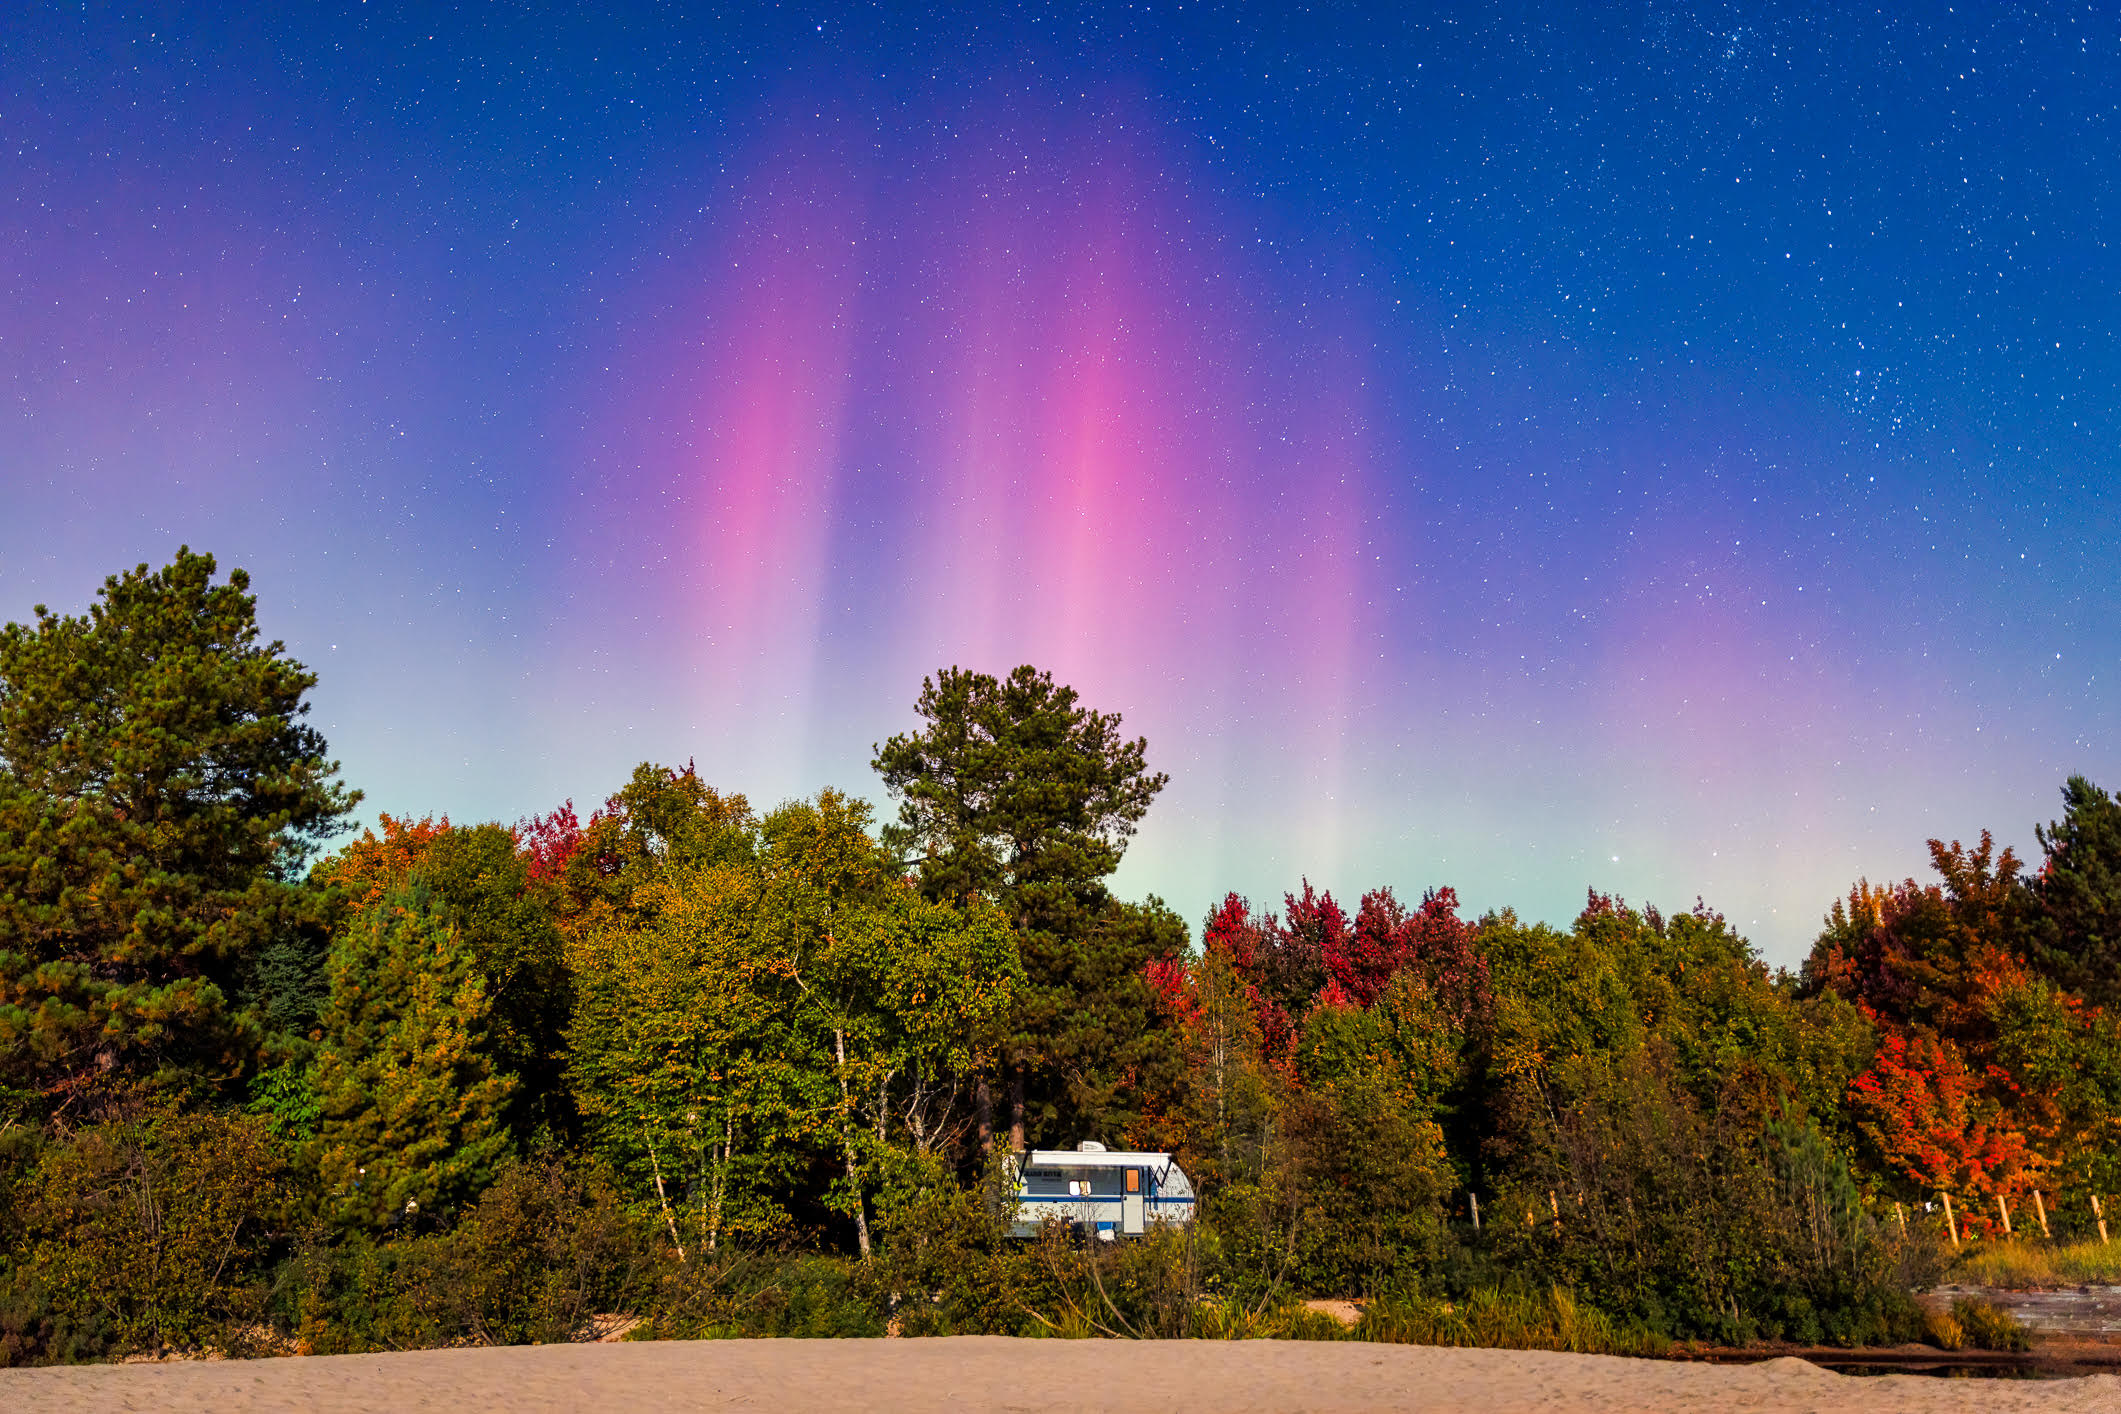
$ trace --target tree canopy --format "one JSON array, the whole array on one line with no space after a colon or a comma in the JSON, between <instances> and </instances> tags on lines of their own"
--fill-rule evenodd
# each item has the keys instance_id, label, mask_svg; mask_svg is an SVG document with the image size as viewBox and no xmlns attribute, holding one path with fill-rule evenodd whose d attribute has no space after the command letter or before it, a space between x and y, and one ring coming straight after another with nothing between
<instances>
[{"instance_id":1,"label":"tree canopy","mask_svg":"<svg viewBox=\"0 0 2121 1414\"><path fill-rule=\"evenodd\" d=\"M229 1077L254 1063L261 1033L256 1017L233 1001L249 959L297 923L308 903L295 882L308 855L337 829L359 797L341 786L321 735L304 721L315 676L260 635L247 575L239 569L217 585L214 559L182 549L170 565L109 577L86 615L57 615L37 605L34 622L0 629L0 1060L9 1080L63 1105L102 1078L147 1075Z\"/></svg>"},{"instance_id":2,"label":"tree canopy","mask_svg":"<svg viewBox=\"0 0 2121 1414\"><path fill-rule=\"evenodd\" d=\"M2096 1003L2109 1008L2121 1007L2121 801L2081 775L2072 775L2063 787L2065 817L2035 831L2046 857L2033 885L2043 922L2037 942L2044 962L2058 977Z\"/></svg>"},{"instance_id":3,"label":"tree canopy","mask_svg":"<svg viewBox=\"0 0 2121 1414\"><path fill-rule=\"evenodd\" d=\"M1085 708L1075 691L1027 664L1003 679L954 667L925 680L915 708L926 726L877 746L873 764L900 805L898 821L882 831L883 843L911 859L927 898L992 901L1014 925L1025 977L1004 1050L1012 1147L1020 1148L1038 1135L1079 1128L1090 1114L1131 1112L1124 1096L1139 1093L1151 1070L1170 1064L1171 1050L1157 1040L1147 966L1183 951L1185 925L1153 898L1134 906L1113 900L1105 883L1168 776L1147 769L1145 738L1124 739L1120 716ZM983 1128L992 1102L983 1082Z\"/></svg>"},{"instance_id":4,"label":"tree canopy","mask_svg":"<svg viewBox=\"0 0 2121 1414\"><path fill-rule=\"evenodd\" d=\"M1974 1328L1923 1312L1909 1294L2030 1215L2058 1243L2098 1232L2121 1188L2121 1017L2116 1014L2121 804L2074 776L2035 870L1994 840L1931 842L1932 879L1857 885L1833 906L1801 971L1776 972L1705 902L1671 915L1593 890L1567 924L1465 914L1449 886L1336 893L1300 874L1257 907L1233 890L1190 933L1160 900L1118 898L1111 878L1166 781L1119 721L1028 666L1002 679L950 668L922 684L915 728L873 749L898 816L881 830L859 796L829 787L762 811L685 766L642 763L584 817L569 802L511 825L392 814L310 865L353 802L303 716L312 676L259 636L246 580L186 551L169 567L112 578L90 612L0 631L0 1365L162 1346L337 1351L592 1335L608 1312L639 1313L650 1335L1111 1331L1190 1334L1302 1329L1304 1296L1367 1297L1369 1333L1653 1352L1670 1340L1963 1341ZM1174 1155L1193 1185L1192 1225L1135 1243L1019 1242L992 1110L1002 1099L1012 1147L1106 1144Z\"/></svg>"},{"instance_id":5,"label":"tree canopy","mask_svg":"<svg viewBox=\"0 0 2121 1414\"><path fill-rule=\"evenodd\" d=\"M882 832L885 845L907 852L919 868L923 891L933 898L989 897L1002 901L1017 926L1030 926L1057 903L1054 894L1090 887L1115 871L1130 837L1169 778L1146 768L1146 739L1124 740L1119 716L1082 707L1074 688L1054 684L1051 675L1025 664L1003 678L951 667L924 681L915 709L927 725L921 732L895 735L876 749L873 764L900 807L898 821Z\"/></svg>"}]
</instances>

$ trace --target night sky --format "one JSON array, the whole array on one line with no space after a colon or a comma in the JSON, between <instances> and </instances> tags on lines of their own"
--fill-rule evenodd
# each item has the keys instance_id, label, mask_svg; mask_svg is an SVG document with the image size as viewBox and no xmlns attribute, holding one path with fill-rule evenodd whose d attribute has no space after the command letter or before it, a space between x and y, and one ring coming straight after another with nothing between
<instances>
[{"instance_id":1,"label":"night sky","mask_svg":"<svg viewBox=\"0 0 2121 1414\"><path fill-rule=\"evenodd\" d=\"M1195 924L1220 893L1455 884L1467 906L1566 922L1590 885L1675 910L1703 898L1784 964L1853 881L1926 873L1925 838L1996 834L2026 852L2072 770L2121 787L2121 340L2121 18L2112 7L1522 6L659 7L375 4L10 7L0 26L0 619L85 606L105 574L191 546L252 571L266 629L322 675L315 716L372 811L504 819L605 795L642 759L683 762L763 806L834 783L877 798L872 743L906 728L924 672L1036 662L1125 719L1172 778L1119 877L1123 894L1160 893Z\"/></svg>"}]
</instances>

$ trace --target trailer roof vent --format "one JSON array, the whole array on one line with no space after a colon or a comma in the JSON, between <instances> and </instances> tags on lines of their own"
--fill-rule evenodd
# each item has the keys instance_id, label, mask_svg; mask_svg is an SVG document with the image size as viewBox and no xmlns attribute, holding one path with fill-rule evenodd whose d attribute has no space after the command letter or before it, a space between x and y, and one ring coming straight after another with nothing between
<instances>
[{"instance_id":1,"label":"trailer roof vent","mask_svg":"<svg viewBox=\"0 0 2121 1414\"><path fill-rule=\"evenodd\" d=\"M1095 1141L1081 1141L1076 1148L1079 1153L1106 1153L1106 1148L1102 1143Z\"/></svg>"}]
</instances>

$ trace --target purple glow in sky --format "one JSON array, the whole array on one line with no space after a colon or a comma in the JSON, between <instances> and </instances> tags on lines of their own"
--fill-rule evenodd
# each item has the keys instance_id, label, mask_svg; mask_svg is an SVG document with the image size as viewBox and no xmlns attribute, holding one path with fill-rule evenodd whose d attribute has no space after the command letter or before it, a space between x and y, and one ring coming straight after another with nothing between
<instances>
[{"instance_id":1,"label":"purple glow in sky","mask_svg":"<svg viewBox=\"0 0 2121 1414\"><path fill-rule=\"evenodd\" d=\"M1589 886L1678 909L1700 896L1786 964L1849 883L1922 872L1928 835L2031 840L2069 771L2121 785L2121 458L2117 458L2115 24L2093 16L1745 17L1722 6L1553 12L1534 24L1472 6L1310 16L1281 8L501 13L450 16L351 4L131 18L34 5L0 39L0 617L86 604L103 574L192 545L252 570L267 627L321 674L317 718L371 809L506 820L612 790L638 760L684 761L763 805L833 783L880 798L866 762L936 667L1040 664L1145 735L1171 779L1118 880L1197 919L1224 890L1456 886L1468 905L1566 921Z\"/></svg>"}]
</instances>

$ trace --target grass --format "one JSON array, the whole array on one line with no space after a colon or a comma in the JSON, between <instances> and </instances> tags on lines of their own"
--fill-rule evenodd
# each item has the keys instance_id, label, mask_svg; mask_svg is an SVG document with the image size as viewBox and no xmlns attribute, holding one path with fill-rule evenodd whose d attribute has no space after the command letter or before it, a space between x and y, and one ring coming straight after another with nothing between
<instances>
[{"instance_id":1,"label":"grass","mask_svg":"<svg viewBox=\"0 0 2121 1414\"><path fill-rule=\"evenodd\" d=\"M1639 1328L1618 1325L1598 1310L1578 1303L1570 1292L1557 1287L1540 1294L1484 1289L1458 1301L1393 1298L1371 1303L1354 1326L1347 1328L1331 1317L1294 1303L1266 1310L1248 1310L1236 1302L1205 1303L1194 1313L1190 1333L1198 1338L1368 1341L1432 1346L1555 1351L1653 1357L1669 1354L1672 1343Z\"/></svg>"},{"instance_id":2,"label":"grass","mask_svg":"<svg viewBox=\"0 0 2121 1414\"><path fill-rule=\"evenodd\" d=\"M1543 1294L1480 1290L1461 1301L1392 1301L1373 1304L1349 1334L1353 1339L1425 1345L1540 1350L1638 1356L1662 1356L1670 1351L1670 1342L1638 1327L1619 1325L1597 1309L1579 1304L1570 1292L1555 1286Z\"/></svg>"},{"instance_id":3,"label":"grass","mask_svg":"<svg viewBox=\"0 0 2121 1414\"><path fill-rule=\"evenodd\" d=\"M1262 1339L1341 1340L1351 1338L1351 1333L1334 1319L1295 1302L1270 1309L1250 1309L1238 1301L1203 1302L1193 1314L1189 1334L1200 1339Z\"/></svg>"},{"instance_id":4,"label":"grass","mask_svg":"<svg viewBox=\"0 0 2121 1414\"><path fill-rule=\"evenodd\" d=\"M2014 1290L2046 1289L2082 1285L2121 1285L2121 1244L2088 1241L2064 1245L2011 1242L1983 1244L1959 1259L1946 1273L1946 1280L1962 1284Z\"/></svg>"},{"instance_id":5,"label":"grass","mask_svg":"<svg viewBox=\"0 0 2121 1414\"><path fill-rule=\"evenodd\" d=\"M1960 1298L1953 1301L1949 1312L1931 1312L1927 1314L1925 1338L1928 1343L1946 1351L1979 1350L2022 1352L2031 1349L2031 1331L2014 1318L1993 1304L1979 1298Z\"/></svg>"}]
</instances>

